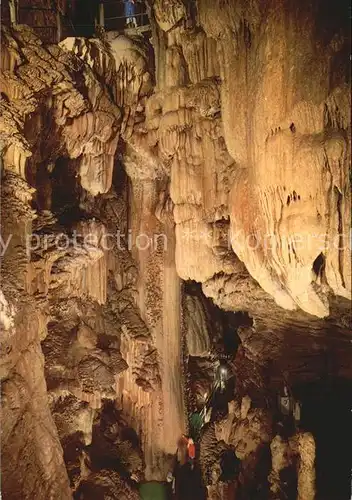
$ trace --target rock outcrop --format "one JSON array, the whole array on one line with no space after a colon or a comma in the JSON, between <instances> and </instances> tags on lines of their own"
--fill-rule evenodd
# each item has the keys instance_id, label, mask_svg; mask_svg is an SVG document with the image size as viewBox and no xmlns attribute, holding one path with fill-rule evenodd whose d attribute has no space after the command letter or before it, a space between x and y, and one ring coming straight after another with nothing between
<instances>
[{"instance_id":1,"label":"rock outcrop","mask_svg":"<svg viewBox=\"0 0 352 500\"><path fill-rule=\"evenodd\" d=\"M171 196L174 203L177 242L176 261L181 278L205 282L221 273L232 277L237 258L241 260L250 274L278 305L289 310L301 309L315 316L323 317L329 315L329 294L350 298L351 277L349 235L350 178L348 172L350 146L348 132L350 124L349 88L342 69L335 75L336 66L344 65L346 33L342 24L339 31L324 18L318 2L294 12L287 3L268 2L248 6L240 2L229 2L224 9L220 4L203 1L198 3L198 27L192 20L181 2L171 6L167 1L155 4L155 17L161 32L164 67L158 74L158 91L149 102L146 117L148 136L159 152L171 165ZM319 82L301 88L301 82L310 80L312 60L320 77ZM338 5L337 14L343 21L343 6ZM288 17L292 20L290 26L284 22ZM303 187L301 178L308 179Z\"/></svg>"},{"instance_id":2,"label":"rock outcrop","mask_svg":"<svg viewBox=\"0 0 352 500\"><path fill-rule=\"evenodd\" d=\"M287 492L302 500L313 499L323 483L315 469L320 437L313 426L277 433L277 396L285 382L294 388L304 402L309 401L309 383L331 393L334 382L351 383L351 260L350 89L348 79L349 30L344 0L337 0L333 14L326 0L308 2L221 0L180 1L156 0L147 3L151 34L102 33L93 39L69 37L56 44L48 31L41 41L28 25L2 26L0 124L2 289L0 293L2 409L2 490L5 498L138 498L134 478L164 480L179 436L188 430L188 414L203 407L214 381L214 360L224 353L233 377L224 414L215 411L200 440L200 460L204 480L211 498L284 498ZM224 471L226 459L236 466L230 480ZM66 1L57 2L60 13L70 12ZM50 12L35 18L54 23Z\"/></svg>"},{"instance_id":3,"label":"rock outcrop","mask_svg":"<svg viewBox=\"0 0 352 500\"><path fill-rule=\"evenodd\" d=\"M100 84L98 73L82 60L55 45L44 46L27 27L23 26L10 31L5 28L2 40L2 119L1 123L2 157L2 236L4 243L2 269L3 275L2 325L4 329L1 364L3 412L2 416L3 492L8 498L71 498L72 494L67 473L74 491L90 473L84 459L91 441L94 411L100 408L103 399L115 399L117 379L128 366L120 351L124 309L135 310L136 320L143 326L134 302L135 265L127 250L107 247L109 222L124 230L120 219L124 196L115 202L112 177L121 121L121 112L110 96L107 85ZM89 198L108 191L111 195L102 204L99 222L90 208ZM147 381L150 370L143 374Z\"/></svg>"}]
</instances>

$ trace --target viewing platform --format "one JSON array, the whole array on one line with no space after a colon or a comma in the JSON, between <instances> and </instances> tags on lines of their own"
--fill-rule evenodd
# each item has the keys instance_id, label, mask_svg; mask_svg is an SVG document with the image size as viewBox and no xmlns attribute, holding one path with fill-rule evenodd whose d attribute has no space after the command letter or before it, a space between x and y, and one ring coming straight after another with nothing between
<instances>
[{"instance_id":1,"label":"viewing platform","mask_svg":"<svg viewBox=\"0 0 352 500\"><path fill-rule=\"evenodd\" d=\"M126 2L121 0L76 0L69 10L63 12L59 9L55 0L49 0L45 6L34 6L29 4L27 0L4 0L2 7L3 22L10 25L23 24L29 25L45 43L58 43L67 37L95 37L99 27L113 36L124 33L128 36L143 36L151 30L145 3L141 1L135 1L128 17L126 13Z\"/></svg>"}]
</instances>

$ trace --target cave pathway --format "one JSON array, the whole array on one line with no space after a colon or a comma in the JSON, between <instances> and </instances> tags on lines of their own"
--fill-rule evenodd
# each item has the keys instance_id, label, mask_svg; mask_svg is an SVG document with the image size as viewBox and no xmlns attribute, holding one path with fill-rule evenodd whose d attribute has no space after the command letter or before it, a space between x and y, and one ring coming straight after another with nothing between
<instances>
[{"instance_id":1,"label":"cave pathway","mask_svg":"<svg viewBox=\"0 0 352 500\"><path fill-rule=\"evenodd\" d=\"M171 498L168 494L167 486L163 483L161 483L156 481L152 481L141 484L139 491L140 496L141 500L168 500Z\"/></svg>"}]
</instances>

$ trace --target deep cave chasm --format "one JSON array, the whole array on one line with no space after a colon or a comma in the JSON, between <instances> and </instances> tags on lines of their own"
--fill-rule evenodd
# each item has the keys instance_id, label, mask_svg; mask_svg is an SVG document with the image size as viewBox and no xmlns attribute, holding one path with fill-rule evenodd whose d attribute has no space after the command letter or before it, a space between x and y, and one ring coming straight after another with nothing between
<instances>
[{"instance_id":1,"label":"deep cave chasm","mask_svg":"<svg viewBox=\"0 0 352 500\"><path fill-rule=\"evenodd\" d=\"M352 358L351 313L351 102L349 64L350 29L348 2L269 0L152 0L129 5L82 1L13 0L2 2L0 100L1 223L0 360L2 420L1 431L1 494L4 499L75 500L158 498L228 500L345 500L350 499ZM194 462L185 443L182 434L194 439Z\"/></svg>"}]
</instances>

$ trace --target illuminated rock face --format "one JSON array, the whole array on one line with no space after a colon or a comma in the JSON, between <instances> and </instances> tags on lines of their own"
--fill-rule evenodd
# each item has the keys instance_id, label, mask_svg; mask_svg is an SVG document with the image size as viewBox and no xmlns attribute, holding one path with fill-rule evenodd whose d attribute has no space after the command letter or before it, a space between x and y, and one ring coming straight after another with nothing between
<instances>
[{"instance_id":1,"label":"illuminated rock face","mask_svg":"<svg viewBox=\"0 0 352 500\"><path fill-rule=\"evenodd\" d=\"M122 115L96 70L75 56L57 46L45 46L24 26L12 31L4 28L2 40L2 113L1 124L2 170L2 278L1 321L3 330L1 367L2 387L2 458L2 490L8 498L70 498L82 480L90 475L91 466L83 448L91 442L94 412L101 408L103 399L115 399L117 379L128 367L120 349L121 329L127 320L127 310L131 310L143 326L133 299L137 270L128 250L110 247L108 231L125 230L126 220L125 194L117 195L111 183ZM156 360L145 368L141 358L141 374L135 369L134 379L144 380L158 372ZM90 200L109 191L107 199L100 197L104 217L96 219L97 212L89 212ZM117 476L115 491L130 491ZM101 60L110 58L103 47L99 45L95 53L101 52Z\"/></svg>"},{"instance_id":2,"label":"illuminated rock face","mask_svg":"<svg viewBox=\"0 0 352 500\"><path fill-rule=\"evenodd\" d=\"M177 240L176 260L179 276L203 282L220 273L231 275L233 261L225 250L232 250L245 265L251 275L279 306L289 310L300 309L321 318L329 314L329 298L330 293L351 299L351 274L349 238L350 226L350 192L349 159L350 93L342 65L346 64L344 44L346 40L342 25L339 32L332 26L319 5L292 10L288 4L268 1L259 3L229 2L225 7L221 3L201 1L198 5L198 27L192 31L177 23L181 14L185 20L188 14L162 1L164 16L175 20L172 28L164 23L156 6L156 19L164 35L166 64L163 75L159 75L160 91L154 115L147 115L154 143L158 145L159 153L171 162L171 197L174 202ZM228 220L228 243L219 255L218 226ZM312 67L319 78L312 78Z\"/></svg>"},{"instance_id":3,"label":"illuminated rock face","mask_svg":"<svg viewBox=\"0 0 352 500\"><path fill-rule=\"evenodd\" d=\"M273 379L290 364L295 382L317 379L320 367L313 356L307 372L300 368L301 352L334 350L339 361L335 377L350 378L351 355L344 340L350 324L351 273L350 236L350 97L346 66L347 40L343 9L331 16L322 0L293 6L290 2L198 0L197 5L159 0L150 8L154 62L149 40L108 35L101 39L68 38L58 45L43 45L27 26L3 30L1 60L2 233L3 262L0 319L3 326L1 367L3 412L2 440L3 488L7 498L69 498L74 490L84 496L107 494L114 498L135 498L135 493L116 470L97 471L96 457L85 448L91 444L96 452L108 442L106 461L123 460L126 472L163 481L179 435L187 431L190 385L203 397L212 382L211 360L218 324L209 322L209 312L200 297L185 293L182 280L200 282L203 293L224 311L249 313L253 320L236 331L242 344L233 361L241 397L235 396L226 419L211 426L203 438L202 465L214 473L209 480L209 494L218 499L231 494L228 485L217 483L221 454L232 447L246 466L238 485L247 495L263 450L272 454L272 469L266 470L272 493L280 487L280 470L298 465L298 498L315 498L315 443L311 433L297 433L292 441L284 441L273 432L272 409L252 408L248 393L270 400L272 388L263 374L271 362ZM136 430L138 440L121 437L119 429ZM121 411L118 429L105 421ZM188 383L190 364L201 377Z\"/></svg>"},{"instance_id":4,"label":"illuminated rock face","mask_svg":"<svg viewBox=\"0 0 352 500\"><path fill-rule=\"evenodd\" d=\"M30 31L23 29L18 34L18 41L4 30L2 58L3 65L2 91L13 104L9 110L4 100L4 122L2 132L5 149L3 156L4 168L13 170L23 177L26 169L30 166L34 176L39 163L50 163L61 154L70 159L79 158L77 175L80 175L81 185L94 195L107 192L111 186L114 158L117 145L120 120L120 113L116 105L112 103L106 91L98 82L91 69L55 46L48 48L39 45L37 40ZM45 129L46 138L37 133ZM26 47L22 48L20 43L25 43Z\"/></svg>"}]
</instances>

